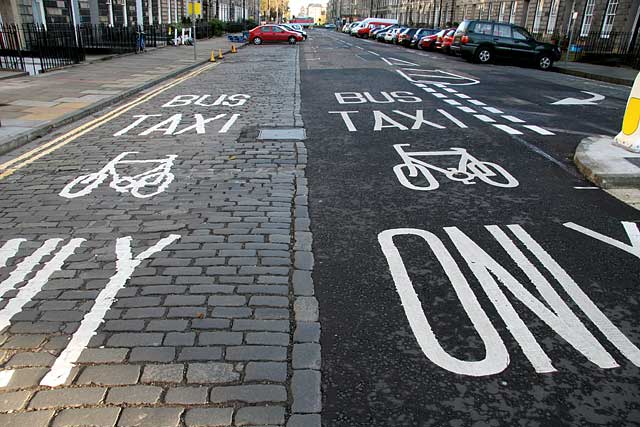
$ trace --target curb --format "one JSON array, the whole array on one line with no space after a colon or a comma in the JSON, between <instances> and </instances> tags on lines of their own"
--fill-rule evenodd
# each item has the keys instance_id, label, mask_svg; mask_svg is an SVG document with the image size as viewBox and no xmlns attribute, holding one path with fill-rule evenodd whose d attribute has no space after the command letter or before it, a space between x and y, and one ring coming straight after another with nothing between
<instances>
[{"instance_id":1,"label":"curb","mask_svg":"<svg viewBox=\"0 0 640 427\"><path fill-rule=\"evenodd\" d=\"M640 170L636 173L623 173L603 172L597 169L602 169L602 161L598 161L588 153L591 145L603 139L607 139L608 141L612 141L611 137L602 136L598 137L589 137L582 140L576 149L573 159L578 170L584 175L587 180L604 189L625 188L640 188ZM639 157L638 155L630 152L628 157Z\"/></svg>"},{"instance_id":2,"label":"curb","mask_svg":"<svg viewBox=\"0 0 640 427\"><path fill-rule=\"evenodd\" d=\"M597 74L564 68L559 67L555 66L553 70L559 73L576 76L593 80L622 85L629 86L629 87L633 86L634 81L627 79L613 77Z\"/></svg>"},{"instance_id":3,"label":"curb","mask_svg":"<svg viewBox=\"0 0 640 427\"><path fill-rule=\"evenodd\" d=\"M185 73L203 65L209 62L209 59L204 59L169 73L130 89L111 98L103 100L79 110L66 114L47 124L35 128L29 131L19 134L15 137L4 141L0 141L0 155L5 154L30 142L45 135L53 130L81 119L114 104L145 90L159 83ZM226 55L231 53L230 49L223 52ZM246 45L240 45L239 48L242 48Z\"/></svg>"},{"instance_id":4,"label":"curb","mask_svg":"<svg viewBox=\"0 0 640 427\"><path fill-rule=\"evenodd\" d=\"M12 75L6 76L0 76L0 80L6 80L16 78L24 77L30 75L26 72L17 72L17 73Z\"/></svg>"}]
</instances>

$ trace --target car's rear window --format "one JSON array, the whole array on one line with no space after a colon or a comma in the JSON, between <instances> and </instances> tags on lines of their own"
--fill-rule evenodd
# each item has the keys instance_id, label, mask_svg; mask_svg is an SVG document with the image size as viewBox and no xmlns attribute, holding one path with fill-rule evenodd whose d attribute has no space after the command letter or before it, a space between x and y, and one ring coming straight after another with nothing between
<instances>
[{"instance_id":1,"label":"car's rear window","mask_svg":"<svg viewBox=\"0 0 640 427\"><path fill-rule=\"evenodd\" d=\"M474 22L476 23L472 26L471 26L469 31L472 32L479 34L490 35L492 34L492 29L493 25L492 23L482 22Z\"/></svg>"},{"instance_id":2,"label":"car's rear window","mask_svg":"<svg viewBox=\"0 0 640 427\"><path fill-rule=\"evenodd\" d=\"M469 25L469 21L464 20L460 25L459 25L456 31L461 33L466 31Z\"/></svg>"}]
</instances>

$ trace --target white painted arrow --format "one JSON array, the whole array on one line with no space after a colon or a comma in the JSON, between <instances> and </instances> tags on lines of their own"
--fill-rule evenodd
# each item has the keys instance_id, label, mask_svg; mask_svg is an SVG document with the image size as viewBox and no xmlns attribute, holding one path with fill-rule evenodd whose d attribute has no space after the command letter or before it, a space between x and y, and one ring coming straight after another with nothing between
<instances>
[{"instance_id":1,"label":"white painted arrow","mask_svg":"<svg viewBox=\"0 0 640 427\"><path fill-rule=\"evenodd\" d=\"M597 101L601 101L601 100L605 99L605 96L595 93L584 91L580 91L586 94L593 96L588 99L579 99L571 97L560 100L553 103L550 105L597 105Z\"/></svg>"}]
</instances>

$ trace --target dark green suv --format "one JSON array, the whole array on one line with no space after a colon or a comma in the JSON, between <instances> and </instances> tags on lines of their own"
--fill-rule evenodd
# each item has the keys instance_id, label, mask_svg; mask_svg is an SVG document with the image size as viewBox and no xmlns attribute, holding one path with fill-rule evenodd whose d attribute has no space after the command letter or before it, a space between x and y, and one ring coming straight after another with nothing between
<instances>
[{"instance_id":1,"label":"dark green suv","mask_svg":"<svg viewBox=\"0 0 640 427\"><path fill-rule=\"evenodd\" d=\"M555 61L560 59L561 51L557 46L536 41L527 30L521 27L506 23L477 20L464 20L456 30L451 47L452 52L460 54L463 58L480 63L489 63L496 57L500 57L531 62L535 64L539 69L546 70L550 69Z\"/></svg>"}]
</instances>

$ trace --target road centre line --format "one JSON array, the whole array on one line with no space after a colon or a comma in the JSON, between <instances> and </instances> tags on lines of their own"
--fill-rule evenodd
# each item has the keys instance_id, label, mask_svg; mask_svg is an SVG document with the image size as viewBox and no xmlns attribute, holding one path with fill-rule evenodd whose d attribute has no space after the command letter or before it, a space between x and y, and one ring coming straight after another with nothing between
<instances>
[{"instance_id":1,"label":"road centre line","mask_svg":"<svg viewBox=\"0 0 640 427\"><path fill-rule=\"evenodd\" d=\"M554 133L547 130L541 127L534 125L523 125L524 127L533 131L541 135L547 136L551 135L555 135Z\"/></svg>"},{"instance_id":2,"label":"road centre line","mask_svg":"<svg viewBox=\"0 0 640 427\"><path fill-rule=\"evenodd\" d=\"M493 126L511 135L522 135L522 132L519 131L507 125L499 124L493 124Z\"/></svg>"},{"instance_id":3,"label":"road centre line","mask_svg":"<svg viewBox=\"0 0 640 427\"><path fill-rule=\"evenodd\" d=\"M119 107L68 132L19 156L0 165L0 181L26 166L66 145L81 136L120 116L126 112L187 80L192 78L218 65L220 62L208 64L181 77L177 78L173 81L150 92L145 94L130 102ZM13 165L22 161L17 166L11 167Z\"/></svg>"},{"instance_id":4,"label":"road centre line","mask_svg":"<svg viewBox=\"0 0 640 427\"><path fill-rule=\"evenodd\" d=\"M503 118L514 123L525 123L525 121L518 118L514 116L510 115L502 115Z\"/></svg>"},{"instance_id":5,"label":"road centre line","mask_svg":"<svg viewBox=\"0 0 640 427\"><path fill-rule=\"evenodd\" d=\"M462 128L467 128L469 127L449 113L442 109L437 109L438 112L450 120L459 127Z\"/></svg>"},{"instance_id":6,"label":"road centre line","mask_svg":"<svg viewBox=\"0 0 640 427\"><path fill-rule=\"evenodd\" d=\"M504 112L494 107L483 107L485 110L495 114L501 114Z\"/></svg>"}]
</instances>

